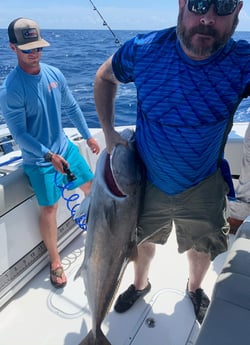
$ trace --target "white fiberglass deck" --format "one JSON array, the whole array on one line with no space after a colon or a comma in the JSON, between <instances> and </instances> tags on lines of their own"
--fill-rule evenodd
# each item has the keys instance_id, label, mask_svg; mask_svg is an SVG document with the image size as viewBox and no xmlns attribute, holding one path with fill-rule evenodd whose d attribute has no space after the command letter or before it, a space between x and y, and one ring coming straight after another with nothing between
<instances>
[{"instance_id":1,"label":"white fiberglass deck","mask_svg":"<svg viewBox=\"0 0 250 345\"><path fill-rule=\"evenodd\" d=\"M63 264L68 277L68 285L63 289L55 290L50 284L48 267L44 269L13 298L0 312L0 345L29 344L41 345L77 345L83 339L91 325L91 321L84 289L83 279L79 278L74 281L74 276L83 259L85 234L81 234L62 252ZM152 290L144 299L140 301L129 311L123 314L118 314L111 308L110 312L103 323L103 329L113 345L148 345L152 335L156 345L163 345L166 338L166 331L172 345L184 345L183 339L185 332L189 332L189 325L194 324L194 316L191 303L185 296L185 289L188 276L186 254L181 255L177 253L175 238L174 232L165 246L157 246L156 256L153 262L149 278L152 285ZM226 253L221 255L213 262L202 286L210 297L214 283L226 257ZM130 262L123 278L118 294L125 289L133 282L133 267ZM157 326L157 336L155 340L155 327L147 327L148 319L153 316ZM157 302L151 310L149 303L155 300ZM200 327L195 323L194 333ZM136 334L141 325L142 327L138 335ZM187 326L179 326L184 322ZM152 313L145 317L148 311Z\"/></svg>"}]
</instances>

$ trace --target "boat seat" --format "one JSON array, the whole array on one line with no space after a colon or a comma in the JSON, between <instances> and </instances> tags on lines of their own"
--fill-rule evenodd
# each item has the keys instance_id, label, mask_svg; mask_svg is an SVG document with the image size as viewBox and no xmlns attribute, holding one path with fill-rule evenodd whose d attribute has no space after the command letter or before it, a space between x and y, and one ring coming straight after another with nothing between
<instances>
[{"instance_id":1,"label":"boat seat","mask_svg":"<svg viewBox=\"0 0 250 345\"><path fill-rule=\"evenodd\" d=\"M238 344L243 345L249 345L250 339L250 329L249 325L250 315L250 217L248 217L238 230L236 237L229 252L225 263L220 274L217 279L212 296L210 305L205 318L201 327L200 332L196 340L195 345L234 345Z\"/></svg>"},{"instance_id":2,"label":"boat seat","mask_svg":"<svg viewBox=\"0 0 250 345\"><path fill-rule=\"evenodd\" d=\"M16 170L10 171L5 175L0 177L0 215L1 217L8 212L26 200L34 195L34 191L30 185L27 177L24 173L23 169L20 165Z\"/></svg>"}]
</instances>

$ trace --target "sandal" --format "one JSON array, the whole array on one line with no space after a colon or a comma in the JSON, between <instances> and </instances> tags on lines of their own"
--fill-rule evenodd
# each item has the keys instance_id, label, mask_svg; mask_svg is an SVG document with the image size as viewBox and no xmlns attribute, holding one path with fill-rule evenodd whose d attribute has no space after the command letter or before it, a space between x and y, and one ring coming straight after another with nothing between
<instances>
[{"instance_id":1,"label":"sandal","mask_svg":"<svg viewBox=\"0 0 250 345\"><path fill-rule=\"evenodd\" d=\"M55 288L62 288L66 285L67 281L64 271L62 266L59 265L56 269L52 269L51 265L50 268L50 280L52 284ZM59 279L65 281L59 282L58 281Z\"/></svg>"}]
</instances>

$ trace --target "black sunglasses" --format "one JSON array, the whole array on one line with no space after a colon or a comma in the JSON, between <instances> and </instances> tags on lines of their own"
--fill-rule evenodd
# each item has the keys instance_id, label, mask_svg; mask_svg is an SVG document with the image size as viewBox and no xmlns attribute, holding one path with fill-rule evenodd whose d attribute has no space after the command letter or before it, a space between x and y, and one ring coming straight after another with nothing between
<instances>
[{"instance_id":1,"label":"black sunglasses","mask_svg":"<svg viewBox=\"0 0 250 345\"><path fill-rule=\"evenodd\" d=\"M188 8L190 12L200 15L207 13L212 4L214 4L215 13L219 16L224 16L232 14L235 10L238 4L239 0L188 0Z\"/></svg>"},{"instance_id":2,"label":"black sunglasses","mask_svg":"<svg viewBox=\"0 0 250 345\"><path fill-rule=\"evenodd\" d=\"M34 51L37 52L41 52L43 48L41 47L32 49L25 50L19 49L22 53L26 54L30 54Z\"/></svg>"}]
</instances>

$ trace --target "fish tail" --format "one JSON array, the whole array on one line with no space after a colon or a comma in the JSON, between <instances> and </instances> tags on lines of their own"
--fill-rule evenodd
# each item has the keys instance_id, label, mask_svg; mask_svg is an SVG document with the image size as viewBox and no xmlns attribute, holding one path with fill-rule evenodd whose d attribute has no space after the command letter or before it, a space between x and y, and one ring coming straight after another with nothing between
<instances>
[{"instance_id":1,"label":"fish tail","mask_svg":"<svg viewBox=\"0 0 250 345\"><path fill-rule=\"evenodd\" d=\"M79 345L112 345L105 336L101 330L99 330L95 338L92 330L91 330L87 335L80 343Z\"/></svg>"},{"instance_id":2,"label":"fish tail","mask_svg":"<svg viewBox=\"0 0 250 345\"><path fill-rule=\"evenodd\" d=\"M94 335L93 334L92 329L87 335L79 344L80 345L94 345L95 343Z\"/></svg>"}]
</instances>

